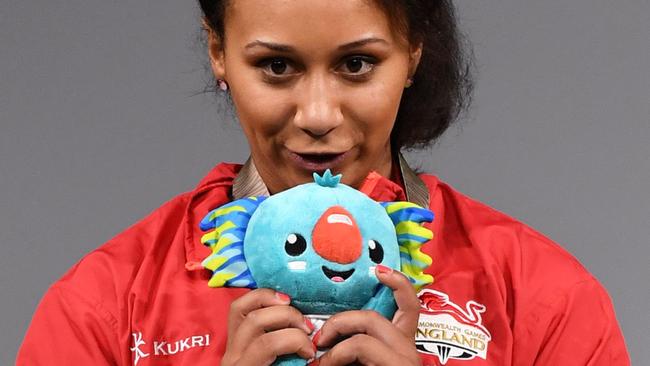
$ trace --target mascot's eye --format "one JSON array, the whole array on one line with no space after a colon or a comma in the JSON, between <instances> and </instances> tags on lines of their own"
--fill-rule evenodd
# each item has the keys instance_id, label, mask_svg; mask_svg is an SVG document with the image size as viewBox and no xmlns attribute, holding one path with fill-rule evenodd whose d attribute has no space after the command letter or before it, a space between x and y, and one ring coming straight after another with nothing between
<instances>
[{"instance_id":1,"label":"mascot's eye","mask_svg":"<svg viewBox=\"0 0 650 366\"><path fill-rule=\"evenodd\" d=\"M288 235L285 244L285 249L286 253L292 256L297 256L303 253L306 249L306 240L299 234L295 234L293 233Z\"/></svg>"},{"instance_id":2,"label":"mascot's eye","mask_svg":"<svg viewBox=\"0 0 650 366\"><path fill-rule=\"evenodd\" d=\"M372 239L368 241L370 259L374 262L378 264L381 263L384 257L384 252L382 247L380 243Z\"/></svg>"}]
</instances>

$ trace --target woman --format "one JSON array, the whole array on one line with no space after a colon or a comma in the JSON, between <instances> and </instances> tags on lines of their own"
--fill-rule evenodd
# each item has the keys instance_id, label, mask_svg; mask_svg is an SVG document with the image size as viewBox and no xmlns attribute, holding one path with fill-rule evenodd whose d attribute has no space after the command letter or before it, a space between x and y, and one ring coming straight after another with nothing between
<instances>
[{"instance_id":1,"label":"woman","mask_svg":"<svg viewBox=\"0 0 650 366\"><path fill-rule=\"evenodd\" d=\"M212 69L220 87L232 100L252 153L245 165L219 164L192 191L178 196L83 259L49 289L38 308L18 356L18 364L100 364L135 365L178 364L269 365L279 355L296 353L307 360L315 356L315 346L332 348L319 360L321 365L365 364L370 365L420 364L481 365L622 365L630 364L610 300L601 285L566 252L534 230L459 193L429 174L415 175L399 154L400 149L428 144L447 128L464 104L468 84L456 35L453 9L449 1L273 0L201 0ZM378 200L406 199L430 207L437 215L431 227L436 236L424 249L435 259L430 271L436 282L418 298L403 275L378 266L377 277L394 291L399 310L391 322L367 310L344 312L329 319L312 341L309 336L314 326L290 305L287 295L269 290L212 289L207 286L209 274L198 265L210 252L200 244L198 223L206 213L230 200L256 194L273 194L310 180L312 172L330 168L343 175L343 182L359 188L372 170L386 178L369 195Z\"/></svg>"}]
</instances>

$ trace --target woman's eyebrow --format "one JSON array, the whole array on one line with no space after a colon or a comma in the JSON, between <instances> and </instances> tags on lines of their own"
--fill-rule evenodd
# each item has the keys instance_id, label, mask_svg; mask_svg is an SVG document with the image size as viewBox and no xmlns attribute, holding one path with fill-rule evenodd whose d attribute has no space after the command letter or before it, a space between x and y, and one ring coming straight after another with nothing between
<instances>
[{"instance_id":1,"label":"woman's eyebrow","mask_svg":"<svg viewBox=\"0 0 650 366\"><path fill-rule=\"evenodd\" d=\"M290 52L295 51L293 47L288 45L270 42L266 42L259 40L255 40L245 46L245 49L248 49L256 47L265 47L275 51L282 52Z\"/></svg>"},{"instance_id":2,"label":"woman's eyebrow","mask_svg":"<svg viewBox=\"0 0 650 366\"><path fill-rule=\"evenodd\" d=\"M262 40L256 40L245 45L245 49L248 49L256 47L265 47L272 50L279 52L291 52L295 51L295 48L289 45L277 43L261 41ZM371 43L383 43L389 46L389 42L381 38L373 37L369 37L341 45L337 49L340 51L344 51L362 46Z\"/></svg>"},{"instance_id":3,"label":"woman's eyebrow","mask_svg":"<svg viewBox=\"0 0 650 366\"><path fill-rule=\"evenodd\" d=\"M373 37L368 37L370 38L366 38L348 43L340 46L339 45L338 50L343 51L363 46L364 45L371 43L382 43L389 46L389 42L381 38Z\"/></svg>"}]
</instances>

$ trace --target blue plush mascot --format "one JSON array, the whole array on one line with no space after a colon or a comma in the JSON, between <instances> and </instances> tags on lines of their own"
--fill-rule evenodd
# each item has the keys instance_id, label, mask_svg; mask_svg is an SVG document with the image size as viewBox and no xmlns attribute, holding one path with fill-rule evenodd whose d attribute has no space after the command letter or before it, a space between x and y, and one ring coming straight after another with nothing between
<instances>
[{"instance_id":1,"label":"blue plush mascot","mask_svg":"<svg viewBox=\"0 0 650 366\"><path fill-rule=\"evenodd\" d=\"M433 221L433 212L409 202L376 202L361 192L340 182L341 175L333 176L328 169L322 176L314 173L314 182L300 185L269 197L261 196L238 199L212 211L200 222L200 228L207 232L200 240L212 249L212 254L203 261L203 266L213 272L208 286L222 287L271 288L289 295L294 306L306 315L326 316L342 311L358 309L372 309L391 320L397 308L391 290L379 282L375 275L375 266L379 264L399 270L409 278L417 290L433 281L432 277L422 272L433 262L429 256L420 251L421 245L432 238L432 232L421 224ZM306 361L294 355L277 359L275 365L305 365Z\"/></svg>"}]
</instances>

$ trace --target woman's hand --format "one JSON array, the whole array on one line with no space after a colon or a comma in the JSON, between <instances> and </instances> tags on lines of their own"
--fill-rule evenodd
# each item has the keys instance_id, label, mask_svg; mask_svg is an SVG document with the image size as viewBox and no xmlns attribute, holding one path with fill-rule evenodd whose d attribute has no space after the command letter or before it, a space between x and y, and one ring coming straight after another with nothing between
<instances>
[{"instance_id":1,"label":"woman's hand","mask_svg":"<svg viewBox=\"0 0 650 366\"><path fill-rule=\"evenodd\" d=\"M228 320L228 337L226 350L220 365L270 365L279 355L294 354L306 359L312 359L315 355L315 347L307 335L313 331L313 325L296 309L289 306L290 300L287 295L268 289L256 289L239 298L231 304Z\"/></svg>"},{"instance_id":2,"label":"woman's hand","mask_svg":"<svg viewBox=\"0 0 650 366\"><path fill-rule=\"evenodd\" d=\"M315 344L320 347L334 346L319 359L319 365L324 366L358 364L367 365L421 365L421 360L415 347L414 339L418 322L420 305L414 289L409 280L402 274L387 267L379 265L376 269L377 278L384 284L393 290L398 309L392 321L388 320L375 311L369 310L350 311L339 313L331 317L323 326L315 338ZM339 339L349 337L341 342L336 343Z\"/></svg>"}]
</instances>

